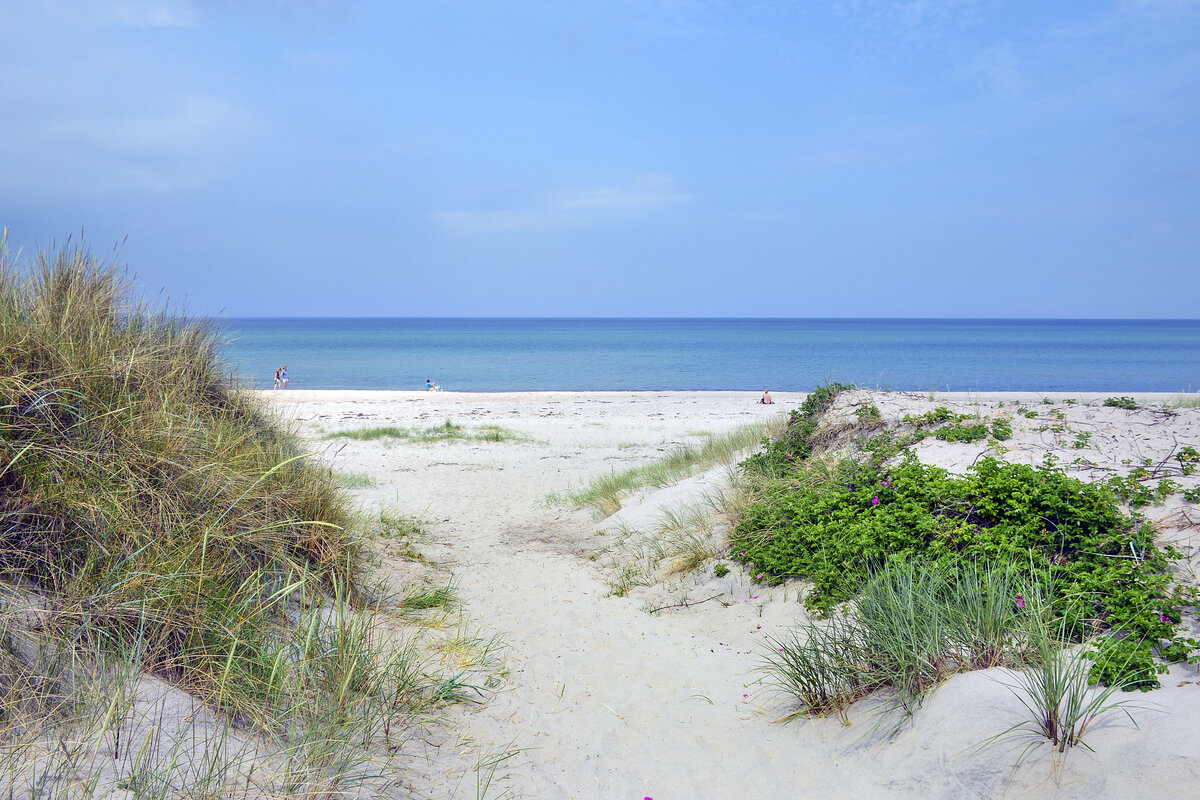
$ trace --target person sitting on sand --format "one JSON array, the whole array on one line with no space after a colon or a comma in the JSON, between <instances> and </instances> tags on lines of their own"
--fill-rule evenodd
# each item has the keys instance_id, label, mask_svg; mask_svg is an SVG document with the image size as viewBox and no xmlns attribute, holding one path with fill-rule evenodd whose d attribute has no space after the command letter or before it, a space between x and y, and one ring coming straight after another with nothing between
<instances>
[{"instance_id":1,"label":"person sitting on sand","mask_svg":"<svg viewBox=\"0 0 1200 800\"><path fill-rule=\"evenodd\" d=\"M281 368L276 368L274 375L274 381L273 390L279 390L281 385L281 380L280 376Z\"/></svg>"},{"instance_id":2,"label":"person sitting on sand","mask_svg":"<svg viewBox=\"0 0 1200 800\"><path fill-rule=\"evenodd\" d=\"M282 384L282 389L286 390L288 386L289 380L287 369L287 365L286 364L281 367L279 374L280 379Z\"/></svg>"},{"instance_id":3,"label":"person sitting on sand","mask_svg":"<svg viewBox=\"0 0 1200 800\"><path fill-rule=\"evenodd\" d=\"M769 391L764 390L762 398L757 402L760 404L773 404L773 400L770 395Z\"/></svg>"},{"instance_id":4,"label":"person sitting on sand","mask_svg":"<svg viewBox=\"0 0 1200 800\"><path fill-rule=\"evenodd\" d=\"M426 379L426 385L427 391L433 391L433 385L430 379Z\"/></svg>"}]
</instances>

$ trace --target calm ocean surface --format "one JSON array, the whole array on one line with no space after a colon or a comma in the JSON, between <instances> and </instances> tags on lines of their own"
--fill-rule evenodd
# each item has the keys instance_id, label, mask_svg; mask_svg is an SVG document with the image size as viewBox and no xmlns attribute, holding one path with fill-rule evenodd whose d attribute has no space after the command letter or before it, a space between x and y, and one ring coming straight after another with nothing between
<instances>
[{"instance_id":1,"label":"calm ocean surface","mask_svg":"<svg viewBox=\"0 0 1200 800\"><path fill-rule=\"evenodd\" d=\"M288 364L292 389L424 389L426 377L451 391L606 390L694 390L801 391L830 380L898 390L1200 391L1200 321L733 319L221 319L226 359L251 387L271 388L275 366Z\"/></svg>"}]
</instances>

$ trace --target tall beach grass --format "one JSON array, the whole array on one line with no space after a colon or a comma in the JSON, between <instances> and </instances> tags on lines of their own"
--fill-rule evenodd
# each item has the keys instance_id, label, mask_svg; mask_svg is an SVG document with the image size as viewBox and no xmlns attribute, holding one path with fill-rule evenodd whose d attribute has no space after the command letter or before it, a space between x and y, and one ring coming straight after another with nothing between
<instances>
[{"instance_id":1,"label":"tall beach grass","mask_svg":"<svg viewBox=\"0 0 1200 800\"><path fill-rule=\"evenodd\" d=\"M394 611L372 604L359 579L365 550L343 483L225 373L213 326L149 307L133 296L128 275L79 247L70 246L18 263L0 246L0 796L93 797L121 789L131 797L341 797L363 792L378 797L394 788L406 742L441 704L479 698L475 677L491 659L447 673L445 660L412 635L411 616L452 603L453 590L424 587L406 594ZM170 697L190 697L195 708L184 715L147 699L147 687L158 678Z\"/></svg>"}]
</instances>

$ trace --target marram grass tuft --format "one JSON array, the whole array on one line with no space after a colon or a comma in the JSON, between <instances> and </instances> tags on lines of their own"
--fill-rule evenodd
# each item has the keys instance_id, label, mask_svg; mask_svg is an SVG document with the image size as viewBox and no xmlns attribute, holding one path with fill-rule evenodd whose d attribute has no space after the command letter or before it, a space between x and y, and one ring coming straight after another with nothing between
<instances>
[{"instance_id":1,"label":"marram grass tuft","mask_svg":"<svg viewBox=\"0 0 1200 800\"><path fill-rule=\"evenodd\" d=\"M74 640L119 649L136 640L146 668L208 695L233 661L245 665L246 691L235 707L250 699L257 672L270 673L271 650L288 600L307 587L351 586L357 548L349 531L350 507L332 471L298 449L293 437L266 416L249 394L236 390L218 358L217 333L212 326L153 309L134 299L125 272L69 245L18 266L0 245L0 578L50 599L49 623Z\"/></svg>"}]
</instances>

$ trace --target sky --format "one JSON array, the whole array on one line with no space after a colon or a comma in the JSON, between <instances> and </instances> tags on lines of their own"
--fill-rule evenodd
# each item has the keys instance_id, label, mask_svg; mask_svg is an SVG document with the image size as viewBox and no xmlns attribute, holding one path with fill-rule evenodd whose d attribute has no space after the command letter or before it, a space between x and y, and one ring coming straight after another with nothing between
<instances>
[{"instance_id":1,"label":"sky","mask_svg":"<svg viewBox=\"0 0 1200 800\"><path fill-rule=\"evenodd\" d=\"M81 239L102 258L128 266L142 291L188 313L219 316L856 317L1199 318L1200 309L1200 0L720 0L409 0L0 0L0 225L20 258Z\"/></svg>"}]
</instances>

